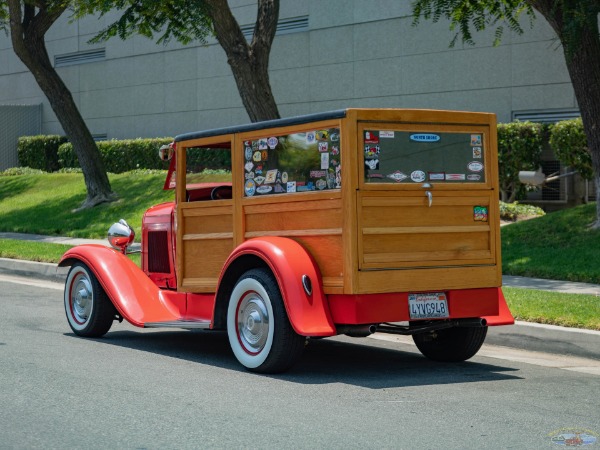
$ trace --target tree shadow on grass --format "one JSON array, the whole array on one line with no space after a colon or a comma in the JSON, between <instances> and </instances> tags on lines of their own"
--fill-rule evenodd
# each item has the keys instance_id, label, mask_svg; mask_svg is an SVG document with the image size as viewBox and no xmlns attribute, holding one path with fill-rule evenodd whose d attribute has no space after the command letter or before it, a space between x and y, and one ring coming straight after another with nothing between
<instances>
[{"instance_id":1,"label":"tree shadow on grass","mask_svg":"<svg viewBox=\"0 0 600 450\"><path fill-rule=\"evenodd\" d=\"M470 361L452 364L432 362L401 344L369 339L360 340L339 336L334 338L311 340L299 362L286 373L268 376L272 378L300 384L319 384L341 383L375 389L398 387L453 384L487 381L517 380L522 378L511 373L518 370L513 368ZM192 362L237 371L245 371L232 354L226 333L215 331L175 331L142 330L109 332L104 338L93 340L97 342L142 351ZM248 376L266 376L249 373Z\"/></svg>"}]
</instances>

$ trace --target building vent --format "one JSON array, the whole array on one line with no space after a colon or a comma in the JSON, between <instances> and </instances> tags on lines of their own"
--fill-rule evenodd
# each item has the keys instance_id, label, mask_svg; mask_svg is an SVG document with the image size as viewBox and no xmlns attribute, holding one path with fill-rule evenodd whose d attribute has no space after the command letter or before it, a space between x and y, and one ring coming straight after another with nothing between
<instances>
[{"instance_id":1,"label":"building vent","mask_svg":"<svg viewBox=\"0 0 600 450\"><path fill-rule=\"evenodd\" d=\"M276 35L277 35L294 33L308 31L309 27L309 20L308 16L301 16L299 17L289 18L280 20L277 25ZM243 33L247 40L250 40L253 36L255 25L251 24L252 25L247 25L241 26L242 33Z\"/></svg>"},{"instance_id":2,"label":"building vent","mask_svg":"<svg viewBox=\"0 0 600 450\"><path fill-rule=\"evenodd\" d=\"M92 138L93 138L95 142L102 141L107 141L108 139L107 134L105 133L103 134L92 134Z\"/></svg>"},{"instance_id":3,"label":"building vent","mask_svg":"<svg viewBox=\"0 0 600 450\"><path fill-rule=\"evenodd\" d=\"M151 273L170 273L169 253L168 240L168 235L167 231L150 231L148 234L148 271Z\"/></svg>"},{"instance_id":4,"label":"building vent","mask_svg":"<svg viewBox=\"0 0 600 450\"><path fill-rule=\"evenodd\" d=\"M518 120L522 122L529 121L539 123L548 123L546 124L555 123L564 120L574 119L582 116L578 110L546 110L544 111L527 111L513 112L513 120Z\"/></svg>"},{"instance_id":5,"label":"building vent","mask_svg":"<svg viewBox=\"0 0 600 450\"><path fill-rule=\"evenodd\" d=\"M56 68L101 61L105 59L105 49L103 48L101 49L97 49L66 54L59 55L55 55L54 60L54 65Z\"/></svg>"}]
</instances>

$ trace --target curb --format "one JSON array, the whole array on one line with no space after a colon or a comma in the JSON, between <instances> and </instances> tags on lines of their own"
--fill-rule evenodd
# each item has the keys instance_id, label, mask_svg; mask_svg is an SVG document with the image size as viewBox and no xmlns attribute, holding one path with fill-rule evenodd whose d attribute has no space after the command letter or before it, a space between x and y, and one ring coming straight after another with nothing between
<instances>
[{"instance_id":1,"label":"curb","mask_svg":"<svg viewBox=\"0 0 600 450\"><path fill-rule=\"evenodd\" d=\"M2 258L0 258L0 274L11 275L25 277L34 277L43 279L48 281L52 281L60 283L64 283L69 269L68 267L59 267L54 263L48 263Z\"/></svg>"}]
</instances>

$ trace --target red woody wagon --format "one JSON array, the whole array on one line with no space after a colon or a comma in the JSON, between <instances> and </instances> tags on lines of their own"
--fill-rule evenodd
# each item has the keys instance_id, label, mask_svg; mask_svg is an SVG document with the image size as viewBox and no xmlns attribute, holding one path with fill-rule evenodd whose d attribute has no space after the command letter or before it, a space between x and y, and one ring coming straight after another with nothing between
<instances>
[{"instance_id":1,"label":"red woody wagon","mask_svg":"<svg viewBox=\"0 0 600 450\"><path fill-rule=\"evenodd\" d=\"M501 291L496 124L494 114L450 111L392 109L349 109L179 135L165 157L173 156L164 188L175 190L175 201L151 207L143 217L141 269L124 254L134 235L124 220L110 228L109 239L118 250L94 245L76 246L64 255L59 265L71 267L66 281L64 299L68 323L78 336L103 336L115 321L124 319L136 326L226 330L235 357L249 370L267 373L286 371L299 359L307 340L344 334L361 338L375 332L411 335L422 354L436 361L463 361L475 355L485 339L488 326L514 323ZM230 183L198 183L198 158L212 150L232 159Z\"/></svg>"}]
</instances>

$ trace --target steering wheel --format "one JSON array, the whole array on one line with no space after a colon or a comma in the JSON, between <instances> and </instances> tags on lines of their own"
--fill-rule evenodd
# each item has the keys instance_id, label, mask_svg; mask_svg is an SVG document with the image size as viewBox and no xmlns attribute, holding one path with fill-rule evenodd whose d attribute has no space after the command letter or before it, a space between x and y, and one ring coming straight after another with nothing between
<instances>
[{"instance_id":1,"label":"steering wheel","mask_svg":"<svg viewBox=\"0 0 600 450\"><path fill-rule=\"evenodd\" d=\"M214 188L213 188L211 192L211 200L231 199L232 197L232 187L230 186L218 186Z\"/></svg>"}]
</instances>

